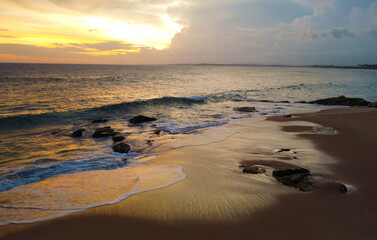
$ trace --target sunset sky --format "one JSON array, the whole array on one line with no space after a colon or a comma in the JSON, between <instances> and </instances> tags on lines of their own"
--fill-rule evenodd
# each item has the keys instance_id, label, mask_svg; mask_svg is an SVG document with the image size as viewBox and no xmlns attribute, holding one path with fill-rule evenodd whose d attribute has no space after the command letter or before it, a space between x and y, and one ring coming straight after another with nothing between
<instances>
[{"instance_id":1,"label":"sunset sky","mask_svg":"<svg viewBox=\"0 0 377 240\"><path fill-rule=\"evenodd\" d=\"M352 65L366 63L377 63L377 1L361 0L212 0L205 1L193 0L32 0L0 0L0 62L86 63L123 64L215 63L296 64L300 65L311 64L323 64Z\"/></svg>"}]
</instances>

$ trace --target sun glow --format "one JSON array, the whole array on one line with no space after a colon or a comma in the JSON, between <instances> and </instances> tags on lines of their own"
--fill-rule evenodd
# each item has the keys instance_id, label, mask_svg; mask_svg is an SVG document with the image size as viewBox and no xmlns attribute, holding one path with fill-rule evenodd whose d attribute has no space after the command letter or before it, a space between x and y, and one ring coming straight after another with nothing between
<instances>
[{"instance_id":1,"label":"sun glow","mask_svg":"<svg viewBox=\"0 0 377 240\"><path fill-rule=\"evenodd\" d=\"M117 40L132 44L137 47L149 47L154 48L160 50L166 49L170 44L172 39L176 33L181 31L182 27L179 25L164 19L165 26L153 26L144 24L140 24L126 23L109 19L89 16L82 19L84 26L93 30L100 37L106 39Z\"/></svg>"},{"instance_id":2,"label":"sun glow","mask_svg":"<svg viewBox=\"0 0 377 240\"><path fill-rule=\"evenodd\" d=\"M138 16L141 14L135 14L128 18L126 14L121 14L117 13L112 16L106 12L97 11L83 13L78 11L70 10L54 5L47 5L52 3L47 0L45 8L34 8L29 5L14 1L5 0L0 8L0 44L16 44L61 50L71 53L89 55L113 55L126 54L131 52L136 53L143 48L162 50L169 48L172 40L176 33L180 32L183 27L175 22L179 19L172 19L164 11L165 8L158 6L159 12L153 13L148 13L147 17L138 17L133 20L132 16Z\"/></svg>"}]
</instances>

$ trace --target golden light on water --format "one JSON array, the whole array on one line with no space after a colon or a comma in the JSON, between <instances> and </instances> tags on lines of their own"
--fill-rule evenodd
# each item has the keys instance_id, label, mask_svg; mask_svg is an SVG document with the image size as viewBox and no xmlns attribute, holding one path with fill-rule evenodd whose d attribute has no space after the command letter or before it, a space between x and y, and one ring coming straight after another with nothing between
<instances>
[{"instance_id":1,"label":"golden light on water","mask_svg":"<svg viewBox=\"0 0 377 240\"><path fill-rule=\"evenodd\" d=\"M126 54L130 52L139 52L141 48L147 48L161 50L169 48L174 35L182 30L183 26L176 22L177 19L172 19L165 11L167 6L153 6L158 10L151 14L134 12L128 17L126 13L114 13L113 16L104 10L93 10L84 12L77 9L68 9L58 5L52 1L42 1L39 5L24 1L20 1L4 0L0 7L0 44L18 44L37 47L60 49L70 53L89 55L113 55ZM141 15L141 17L135 19L134 17Z\"/></svg>"}]
</instances>

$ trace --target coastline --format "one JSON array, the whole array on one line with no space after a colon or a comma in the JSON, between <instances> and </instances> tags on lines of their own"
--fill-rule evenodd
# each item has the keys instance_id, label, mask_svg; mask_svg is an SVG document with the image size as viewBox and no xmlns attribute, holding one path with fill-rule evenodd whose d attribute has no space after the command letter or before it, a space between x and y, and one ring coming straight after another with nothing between
<instances>
[{"instance_id":1,"label":"coastline","mask_svg":"<svg viewBox=\"0 0 377 240\"><path fill-rule=\"evenodd\" d=\"M377 217L377 209L374 205L377 195L372 185L377 180L374 171L376 167L372 161L376 158L376 127L377 113L376 109L343 108L323 110L317 113L292 114L293 118L276 117L268 118L275 121L242 120L235 124L236 134L225 141L204 146L188 147L171 151L158 157L156 161L182 164L188 179L167 188L135 195L118 204L95 208L72 215L43 222L21 225L11 225L0 227L0 237L7 239L122 239L126 236L135 239L203 239L214 238L223 239L240 238L273 239L303 238L310 239L372 239L377 233L374 227ZM240 173L238 163L244 160L260 160L255 157L269 158L269 154L250 152L249 143L264 145L258 138L266 127L271 127L267 135L262 137L272 146L284 147L288 144L302 144L293 146L306 150L312 146L313 151L302 152L303 156L312 157L324 157L319 170L328 169L324 174L342 182L355 186L356 190L347 194L319 193L303 193L267 179L255 179L251 176ZM313 123L337 129L339 134L326 135L304 133ZM262 185L261 189L248 190L254 180ZM289 139L283 145L280 139ZM316 163L309 162L309 167ZM288 162L300 162L294 160Z\"/></svg>"}]
</instances>

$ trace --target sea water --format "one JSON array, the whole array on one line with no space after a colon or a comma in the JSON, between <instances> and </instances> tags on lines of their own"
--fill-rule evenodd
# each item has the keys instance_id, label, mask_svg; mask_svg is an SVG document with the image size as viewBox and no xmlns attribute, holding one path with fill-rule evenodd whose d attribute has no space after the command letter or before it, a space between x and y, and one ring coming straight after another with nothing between
<instances>
[{"instance_id":1,"label":"sea water","mask_svg":"<svg viewBox=\"0 0 377 240\"><path fill-rule=\"evenodd\" d=\"M319 106L296 102L342 95L350 97L360 97L372 102L377 101L377 72L364 70L276 67L176 65L158 66L65 65L41 64L0 64L0 224L31 222L51 218L94 207L118 202L134 194L168 186L184 179L185 175L181 166L154 162L153 159L161 153L177 148L195 145L204 145L223 140L232 135L233 131L215 130L235 119L268 116L317 110ZM132 147L128 154L112 152L112 138L91 138L95 128L110 126L127 137L125 141ZM135 126L128 123L129 118L140 114L157 118L155 122ZM252 113L236 112L234 107L253 106L258 110ZM81 138L72 138L69 134L81 127L87 129ZM90 122L99 118L107 118L108 122L96 124Z\"/></svg>"}]
</instances>

